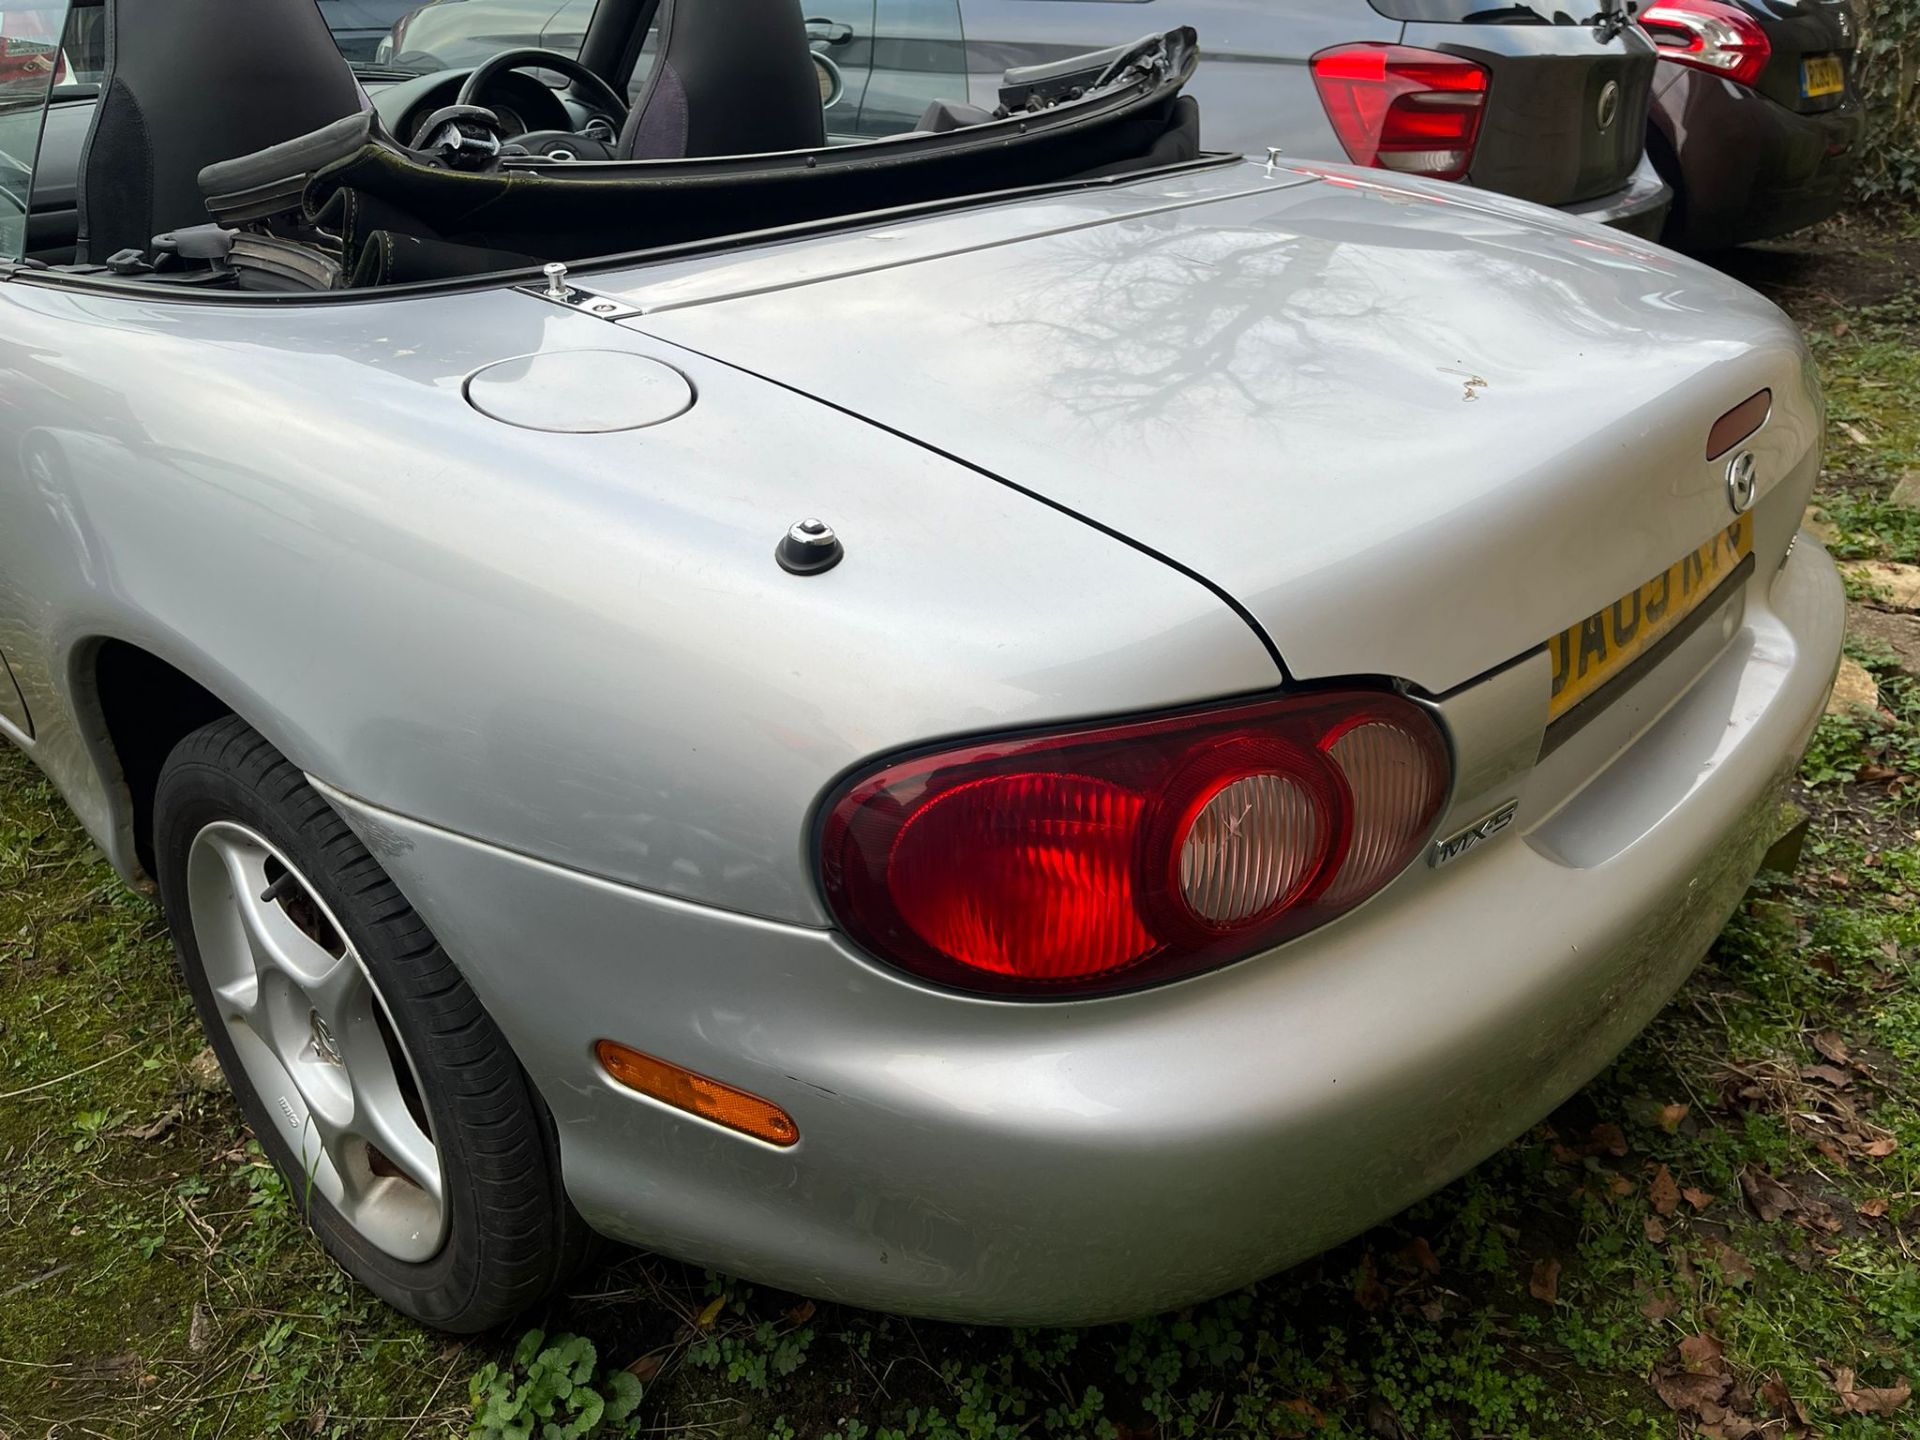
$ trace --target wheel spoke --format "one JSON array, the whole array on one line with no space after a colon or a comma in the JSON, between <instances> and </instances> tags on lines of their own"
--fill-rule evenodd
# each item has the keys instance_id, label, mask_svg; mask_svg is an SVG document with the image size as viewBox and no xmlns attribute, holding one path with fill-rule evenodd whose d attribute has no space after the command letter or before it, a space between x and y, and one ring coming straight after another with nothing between
<instances>
[{"instance_id":1,"label":"wheel spoke","mask_svg":"<svg viewBox=\"0 0 1920 1440\"><path fill-rule=\"evenodd\" d=\"M349 971L357 971L357 962L327 950L301 930L277 901L262 901L261 896L268 886L264 868L232 846L223 850L235 885L235 901L248 944L260 972L278 971L311 996L337 984L350 983L351 977L337 974L344 959Z\"/></svg>"},{"instance_id":2,"label":"wheel spoke","mask_svg":"<svg viewBox=\"0 0 1920 1440\"><path fill-rule=\"evenodd\" d=\"M356 1115L354 1124L363 1139L376 1148L409 1179L438 1203L443 1190L440 1164L435 1146L411 1115L389 1068L385 1076L366 1084L355 1076Z\"/></svg>"},{"instance_id":3,"label":"wheel spoke","mask_svg":"<svg viewBox=\"0 0 1920 1440\"><path fill-rule=\"evenodd\" d=\"M231 1022L243 1024L258 1033L259 990L256 976L249 975L213 988L221 1013Z\"/></svg>"}]
</instances>

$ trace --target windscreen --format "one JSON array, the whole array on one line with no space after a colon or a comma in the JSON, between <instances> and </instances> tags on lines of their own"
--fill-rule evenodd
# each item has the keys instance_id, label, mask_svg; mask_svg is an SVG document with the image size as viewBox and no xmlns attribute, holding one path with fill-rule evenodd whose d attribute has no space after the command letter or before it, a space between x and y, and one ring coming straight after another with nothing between
<instances>
[{"instance_id":1,"label":"windscreen","mask_svg":"<svg viewBox=\"0 0 1920 1440\"><path fill-rule=\"evenodd\" d=\"M33 178L48 99L55 85L67 83L73 68L63 44L67 26L68 0L8 0L0 14L0 259L18 260L25 255Z\"/></svg>"}]
</instances>

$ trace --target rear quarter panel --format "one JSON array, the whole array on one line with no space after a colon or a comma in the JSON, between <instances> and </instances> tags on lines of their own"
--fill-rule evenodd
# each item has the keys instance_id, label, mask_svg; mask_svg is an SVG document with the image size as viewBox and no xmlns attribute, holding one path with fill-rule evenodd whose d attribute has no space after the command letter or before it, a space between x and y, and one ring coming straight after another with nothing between
<instances>
[{"instance_id":1,"label":"rear quarter panel","mask_svg":"<svg viewBox=\"0 0 1920 1440\"><path fill-rule=\"evenodd\" d=\"M125 874L135 873L129 814L92 691L92 658L103 637L148 649L220 697L312 775L388 809L577 870L748 913L818 924L807 833L814 800L844 769L877 752L949 734L1158 707L1270 687L1280 675L1258 636L1208 589L1147 555L934 453L710 360L512 291L334 305L223 306L96 294L12 281L0 296L0 649L12 661L41 734L30 748ZM656 356L683 372L699 397L677 420L617 434L540 434L485 419L462 396L466 376L492 360L579 347ZM829 575L796 580L774 564L775 542L808 514L838 526L849 557Z\"/></svg>"}]
</instances>

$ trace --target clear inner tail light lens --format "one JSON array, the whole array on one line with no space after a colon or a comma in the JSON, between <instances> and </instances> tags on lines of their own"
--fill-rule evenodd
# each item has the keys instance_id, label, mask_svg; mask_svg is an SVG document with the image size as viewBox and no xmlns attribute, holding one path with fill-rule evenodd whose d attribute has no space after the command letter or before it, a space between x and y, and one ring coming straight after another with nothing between
<instances>
[{"instance_id":1,"label":"clear inner tail light lens","mask_svg":"<svg viewBox=\"0 0 1920 1440\"><path fill-rule=\"evenodd\" d=\"M1398 695L1350 689L1164 718L970 743L881 765L840 788L827 809L821 837L822 885L835 917L850 936L877 956L932 981L970 990L1019 995L1081 995L1141 987L1226 964L1322 925L1377 893L1421 851L1439 814L1451 778L1444 740L1426 712Z\"/></svg>"},{"instance_id":2,"label":"clear inner tail light lens","mask_svg":"<svg viewBox=\"0 0 1920 1440\"><path fill-rule=\"evenodd\" d=\"M1464 178L1471 166L1487 97L1489 74L1483 66L1464 58L1407 46L1367 43L1340 46L1314 54L1310 62L1315 85L1335 133L1354 164L1450 180Z\"/></svg>"},{"instance_id":3,"label":"clear inner tail light lens","mask_svg":"<svg viewBox=\"0 0 1920 1440\"><path fill-rule=\"evenodd\" d=\"M1662 57L1729 78L1745 86L1755 85L1771 57L1771 42L1753 18L1737 7L1714 0L1660 0L1638 12L1638 21L1659 49Z\"/></svg>"}]
</instances>

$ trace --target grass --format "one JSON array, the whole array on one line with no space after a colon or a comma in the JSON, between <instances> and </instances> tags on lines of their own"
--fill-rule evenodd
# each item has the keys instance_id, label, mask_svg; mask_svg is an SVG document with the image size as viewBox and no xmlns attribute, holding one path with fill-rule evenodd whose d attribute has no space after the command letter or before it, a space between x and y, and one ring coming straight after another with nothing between
<instances>
[{"instance_id":1,"label":"grass","mask_svg":"<svg viewBox=\"0 0 1920 1440\"><path fill-rule=\"evenodd\" d=\"M1920 992L1920 685L1871 645L1855 648L1882 681L1883 715L1825 722L1804 770L1810 829L1799 871L1758 887L1688 987L1612 1068L1545 1124L1440 1194L1314 1263L1194 1310L1090 1331L996 1331L917 1323L828 1306L641 1255L613 1256L520 1332L460 1344L417 1329L357 1291L308 1243L225 1094L194 1063L201 1045L155 910L119 886L47 785L14 753L0 751L0 1436L420 1436L685 1432L757 1440L1012 1440L1016 1437L1646 1437L1812 1433L1857 1440L1920 1435L1920 1402L1897 1399L1920 1372ZM1906 288L1920 244L1891 232L1850 227L1740 261L1808 326L1829 385L1836 435L1820 501L1843 554L1920 561L1920 521L1888 499L1901 474L1920 464L1920 288Z\"/></svg>"}]
</instances>

